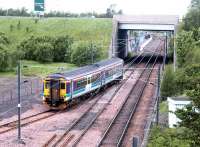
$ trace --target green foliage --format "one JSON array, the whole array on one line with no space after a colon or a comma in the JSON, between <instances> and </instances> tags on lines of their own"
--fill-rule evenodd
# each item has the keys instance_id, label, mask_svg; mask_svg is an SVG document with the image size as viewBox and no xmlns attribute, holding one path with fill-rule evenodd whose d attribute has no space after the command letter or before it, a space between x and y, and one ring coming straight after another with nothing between
<instances>
[{"instance_id":1,"label":"green foliage","mask_svg":"<svg viewBox=\"0 0 200 147\"><path fill-rule=\"evenodd\" d=\"M178 62L180 67L184 66L185 62L188 60L190 60L185 57L187 57L187 53L194 48L194 42L195 42L192 36L194 35L192 34L194 33L190 32L183 31L179 33L177 38L176 40L177 44L177 48Z\"/></svg>"},{"instance_id":2,"label":"green foliage","mask_svg":"<svg viewBox=\"0 0 200 147\"><path fill-rule=\"evenodd\" d=\"M162 113L168 113L168 102L166 101L162 101L159 106L159 112Z\"/></svg>"},{"instance_id":3,"label":"green foliage","mask_svg":"<svg viewBox=\"0 0 200 147\"><path fill-rule=\"evenodd\" d=\"M192 0L191 3L190 8L184 19L184 29L188 31L193 29L194 28L199 28L200 26L200 0Z\"/></svg>"},{"instance_id":4,"label":"green foliage","mask_svg":"<svg viewBox=\"0 0 200 147\"><path fill-rule=\"evenodd\" d=\"M172 69L172 66L166 66L165 72L164 75L161 86L161 96L165 98L170 96L174 96L176 93L176 87L175 74Z\"/></svg>"},{"instance_id":5,"label":"green foliage","mask_svg":"<svg viewBox=\"0 0 200 147\"><path fill-rule=\"evenodd\" d=\"M101 56L101 50L98 44L95 44L91 42L79 42L78 44L78 42L72 45L72 47L73 53L72 51L71 59L72 63L73 63L79 66L84 65L91 64L93 61L93 63L99 60Z\"/></svg>"},{"instance_id":6,"label":"green foliage","mask_svg":"<svg viewBox=\"0 0 200 147\"><path fill-rule=\"evenodd\" d=\"M183 133L185 133L186 129L182 128L171 129L167 128L163 128L159 126L158 127L154 126L151 131L149 139L148 147L190 147L189 142L188 140L183 139L182 134Z\"/></svg>"},{"instance_id":7,"label":"green foliage","mask_svg":"<svg viewBox=\"0 0 200 147\"><path fill-rule=\"evenodd\" d=\"M0 44L3 43L8 51L10 55L11 61L10 66L16 66L16 60L20 59L35 60L36 62L36 57L34 53L37 48L37 43L41 47L43 43L52 45L54 51L57 50L62 50L62 53L54 52L57 57L53 58L53 61L60 62L71 62L71 57L72 51L71 46L74 40L80 40L84 42L86 41L92 40L102 46L101 51L102 54L101 57L105 58L109 55L107 50L109 46L110 42L110 37L112 30L112 23L111 19L106 19L76 18L78 19L70 18L55 18L47 19L49 18L41 19L35 23L34 19L26 18L22 18L12 17L12 19L3 16L0 20L0 30L2 30L2 33L0 33ZM44 36L49 36L45 38L52 38L49 41L44 39ZM26 27L30 28L26 33ZM66 48L66 52L64 54L64 48ZM64 55L64 60L62 59ZM57 44L57 46L53 44ZM0 13L1 15L1 8ZM57 49L54 48L57 47Z\"/></svg>"},{"instance_id":8,"label":"green foliage","mask_svg":"<svg viewBox=\"0 0 200 147\"><path fill-rule=\"evenodd\" d=\"M34 56L36 57L36 61L39 61L43 63L46 62L52 62L53 60L53 46L49 43L37 43L37 45L34 52Z\"/></svg>"},{"instance_id":9,"label":"green foliage","mask_svg":"<svg viewBox=\"0 0 200 147\"><path fill-rule=\"evenodd\" d=\"M5 34L5 33L0 32L0 44L2 44L6 45L10 43L9 39L8 38Z\"/></svg>"},{"instance_id":10,"label":"green foliage","mask_svg":"<svg viewBox=\"0 0 200 147\"><path fill-rule=\"evenodd\" d=\"M68 62L70 61L71 53L71 44L73 43L73 39L68 36L51 37L49 36L35 37L33 36L28 39L23 41L18 47L21 52L22 50L22 56L21 56L23 59L40 61L41 62L53 62L51 61L60 62L64 62L64 61Z\"/></svg>"},{"instance_id":11,"label":"green foliage","mask_svg":"<svg viewBox=\"0 0 200 147\"><path fill-rule=\"evenodd\" d=\"M187 135L184 135L186 133L183 133L183 135L184 139L190 140L191 144L190 142L191 146L197 147L195 146L200 146L200 126L199 128L200 120L200 115L197 111L196 113L195 110L193 106L191 105L187 105L185 109L178 109L176 112L177 117L182 120L181 121L178 126L185 127L188 129ZM199 97L200 95L198 95L198 99ZM198 94L200 94L199 92Z\"/></svg>"},{"instance_id":12,"label":"green foliage","mask_svg":"<svg viewBox=\"0 0 200 147\"><path fill-rule=\"evenodd\" d=\"M4 33L0 32L0 71L5 71L9 69L12 64L12 60L10 59L12 59L12 55L10 51L9 50L8 46L10 43L9 39Z\"/></svg>"},{"instance_id":13,"label":"green foliage","mask_svg":"<svg viewBox=\"0 0 200 147\"><path fill-rule=\"evenodd\" d=\"M0 71L4 71L9 68L10 64L10 55L7 48L5 48L7 47L1 44L0 45Z\"/></svg>"},{"instance_id":14,"label":"green foliage","mask_svg":"<svg viewBox=\"0 0 200 147\"><path fill-rule=\"evenodd\" d=\"M17 26L17 29L20 30L21 28L21 23L19 19Z\"/></svg>"},{"instance_id":15,"label":"green foliage","mask_svg":"<svg viewBox=\"0 0 200 147\"><path fill-rule=\"evenodd\" d=\"M186 108L177 110L176 113L177 117L182 121L178 125L187 129L187 133L182 133L183 137L183 139L186 139L190 141L190 146L194 147L199 146L200 146L200 110L200 79L200 0L192 0L191 3L189 11L186 15L183 22L183 29L186 31L181 31L178 36L177 41L177 48L179 67L181 67L182 68L177 75L176 81L178 88L176 89L180 89L181 93L186 93L186 95L190 98L192 102L191 104L186 106Z\"/></svg>"},{"instance_id":16,"label":"green foliage","mask_svg":"<svg viewBox=\"0 0 200 147\"><path fill-rule=\"evenodd\" d=\"M188 65L185 69L185 72L187 76L194 76L192 77L196 76L200 76L200 64L193 64L189 66Z\"/></svg>"},{"instance_id":17,"label":"green foliage","mask_svg":"<svg viewBox=\"0 0 200 147\"><path fill-rule=\"evenodd\" d=\"M192 64L194 65L187 66L185 69L185 74L187 82L187 86L186 88L187 92L186 94L191 98L192 102L193 103L189 105L184 109L180 109L176 111L176 114L179 119L181 119L181 122L178 124L181 126L186 127L189 131L188 135L184 138L191 140L191 145L194 146L200 146L200 112L200 82L199 84L200 78L200 64Z\"/></svg>"},{"instance_id":18,"label":"green foliage","mask_svg":"<svg viewBox=\"0 0 200 147\"><path fill-rule=\"evenodd\" d=\"M11 23L10 28L10 32L12 32L14 28L14 27Z\"/></svg>"},{"instance_id":19,"label":"green foliage","mask_svg":"<svg viewBox=\"0 0 200 147\"><path fill-rule=\"evenodd\" d=\"M63 61L70 63L71 59L71 52L72 54L71 46L73 42L73 39L66 35L67 36L60 36L56 38L53 45L54 45L54 61L57 62L65 62Z\"/></svg>"},{"instance_id":20,"label":"green foliage","mask_svg":"<svg viewBox=\"0 0 200 147\"><path fill-rule=\"evenodd\" d=\"M187 87L187 80L184 69L179 68L176 72L175 75L176 73L176 94L183 94L185 90Z\"/></svg>"}]
</instances>

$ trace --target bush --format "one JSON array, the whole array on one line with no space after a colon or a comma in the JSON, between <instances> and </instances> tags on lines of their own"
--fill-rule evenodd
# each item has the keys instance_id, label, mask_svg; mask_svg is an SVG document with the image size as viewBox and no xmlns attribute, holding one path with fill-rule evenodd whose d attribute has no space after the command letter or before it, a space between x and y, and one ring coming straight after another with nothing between
<instances>
[{"instance_id":1,"label":"bush","mask_svg":"<svg viewBox=\"0 0 200 147\"><path fill-rule=\"evenodd\" d=\"M170 66L166 66L166 67L163 79L161 86L161 96L165 98L170 96L174 96L175 95L177 91L176 90L176 80L175 73L173 71L171 66L169 65Z\"/></svg>"},{"instance_id":2,"label":"bush","mask_svg":"<svg viewBox=\"0 0 200 147\"><path fill-rule=\"evenodd\" d=\"M73 51L71 57L71 59L72 63L73 63L79 66L90 64L93 62L93 63L97 61L101 58L101 51L100 47L96 44L91 42L78 42L80 43L76 43L72 45L72 49Z\"/></svg>"},{"instance_id":3,"label":"bush","mask_svg":"<svg viewBox=\"0 0 200 147\"><path fill-rule=\"evenodd\" d=\"M180 32L178 36L176 42L177 40L177 53L179 66L182 67L184 66L186 61L190 60L190 58L185 58L187 57L187 53L192 50L193 50L194 46L194 44L195 40L192 38L193 34L194 33L190 32L189 32L184 31Z\"/></svg>"},{"instance_id":4,"label":"bush","mask_svg":"<svg viewBox=\"0 0 200 147\"><path fill-rule=\"evenodd\" d=\"M154 126L151 130L151 131L147 147L179 147L177 146L184 147L189 147L190 145L189 146L190 141L189 140L185 140L184 141L182 133L186 133L187 130L184 128L178 127L180 128L163 128L160 126Z\"/></svg>"},{"instance_id":5,"label":"bush","mask_svg":"<svg viewBox=\"0 0 200 147\"><path fill-rule=\"evenodd\" d=\"M8 38L4 33L0 32L0 44L2 44L6 45L10 43L9 39Z\"/></svg>"},{"instance_id":6,"label":"bush","mask_svg":"<svg viewBox=\"0 0 200 147\"><path fill-rule=\"evenodd\" d=\"M43 63L46 62L52 62L53 60L53 46L51 44L47 43L38 43L36 48L34 52L34 56L36 57L36 61L43 62Z\"/></svg>"},{"instance_id":7,"label":"bush","mask_svg":"<svg viewBox=\"0 0 200 147\"><path fill-rule=\"evenodd\" d=\"M28 39L23 41L18 47L19 51L21 51L21 58L29 60L34 60L42 62L51 62L53 61L58 62L62 62L67 61L65 62L70 62L71 52L71 44L73 43L73 39L68 36L52 37L47 36L39 37L35 37L33 36ZM48 59L42 59L42 55L41 57L39 51L41 51L41 54L44 55L44 58L50 58ZM46 56L44 53L46 53L48 54ZM47 51L48 49L49 53L47 53ZM48 48L49 46L49 49L46 48ZM39 54L39 58L38 56ZM46 47L45 46L46 44Z\"/></svg>"},{"instance_id":8,"label":"bush","mask_svg":"<svg viewBox=\"0 0 200 147\"><path fill-rule=\"evenodd\" d=\"M11 57L7 49L4 45L0 45L0 71L5 71L10 68L11 62Z\"/></svg>"},{"instance_id":9,"label":"bush","mask_svg":"<svg viewBox=\"0 0 200 147\"><path fill-rule=\"evenodd\" d=\"M71 46L73 42L73 39L68 36L61 36L56 38L55 37L54 46L54 61L57 62L61 62L65 61L69 63L71 61L70 56L71 58L72 49L71 51Z\"/></svg>"}]
</instances>

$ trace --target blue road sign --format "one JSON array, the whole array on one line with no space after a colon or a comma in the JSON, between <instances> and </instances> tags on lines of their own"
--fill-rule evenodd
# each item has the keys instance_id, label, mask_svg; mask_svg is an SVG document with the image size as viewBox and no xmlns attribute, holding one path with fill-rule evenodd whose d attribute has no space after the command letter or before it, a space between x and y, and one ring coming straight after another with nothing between
<instances>
[{"instance_id":1,"label":"blue road sign","mask_svg":"<svg viewBox=\"0 0 200 147\"><path fill-rule=\"evenodd\" d=\"M42 11L43 12L45 7L44 4L44 0L34 0L34 10L37 11Z\"/></svg>"}]
</instances>

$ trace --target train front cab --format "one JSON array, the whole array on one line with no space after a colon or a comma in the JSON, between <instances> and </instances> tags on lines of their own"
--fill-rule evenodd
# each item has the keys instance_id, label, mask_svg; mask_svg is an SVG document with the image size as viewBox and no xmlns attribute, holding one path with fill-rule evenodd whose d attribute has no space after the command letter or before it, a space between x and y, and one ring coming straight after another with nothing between
<instances>
[{"instance_id":1,"label":"train front cab","mask_svg":"<svg viewBox=\"0 0 200 147\"><path fill-rule=\"evenodd\" d=\"M62 104L66 103L70 96L70 82L69 82L64 79L45 79L43 82L43 99L44 103L46 103L50 106L56 107L60 105L61 104Z\"/></svg>"}]
</instances>

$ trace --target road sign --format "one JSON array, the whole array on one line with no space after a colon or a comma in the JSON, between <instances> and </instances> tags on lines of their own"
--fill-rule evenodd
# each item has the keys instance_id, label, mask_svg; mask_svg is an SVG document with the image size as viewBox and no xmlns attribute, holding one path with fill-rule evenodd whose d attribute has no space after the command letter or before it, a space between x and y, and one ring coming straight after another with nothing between
<instances>
[{"instance_id":1,"label":"road sign","mask_svg":"<svg viewBox=\"0 0 200 147\"><path fill-rule=\"evenodd\" d=\"M39 12L43 12L45 7L44 4L44 0L34 0L34 10Z\"/></svg>"}]
</instances>

